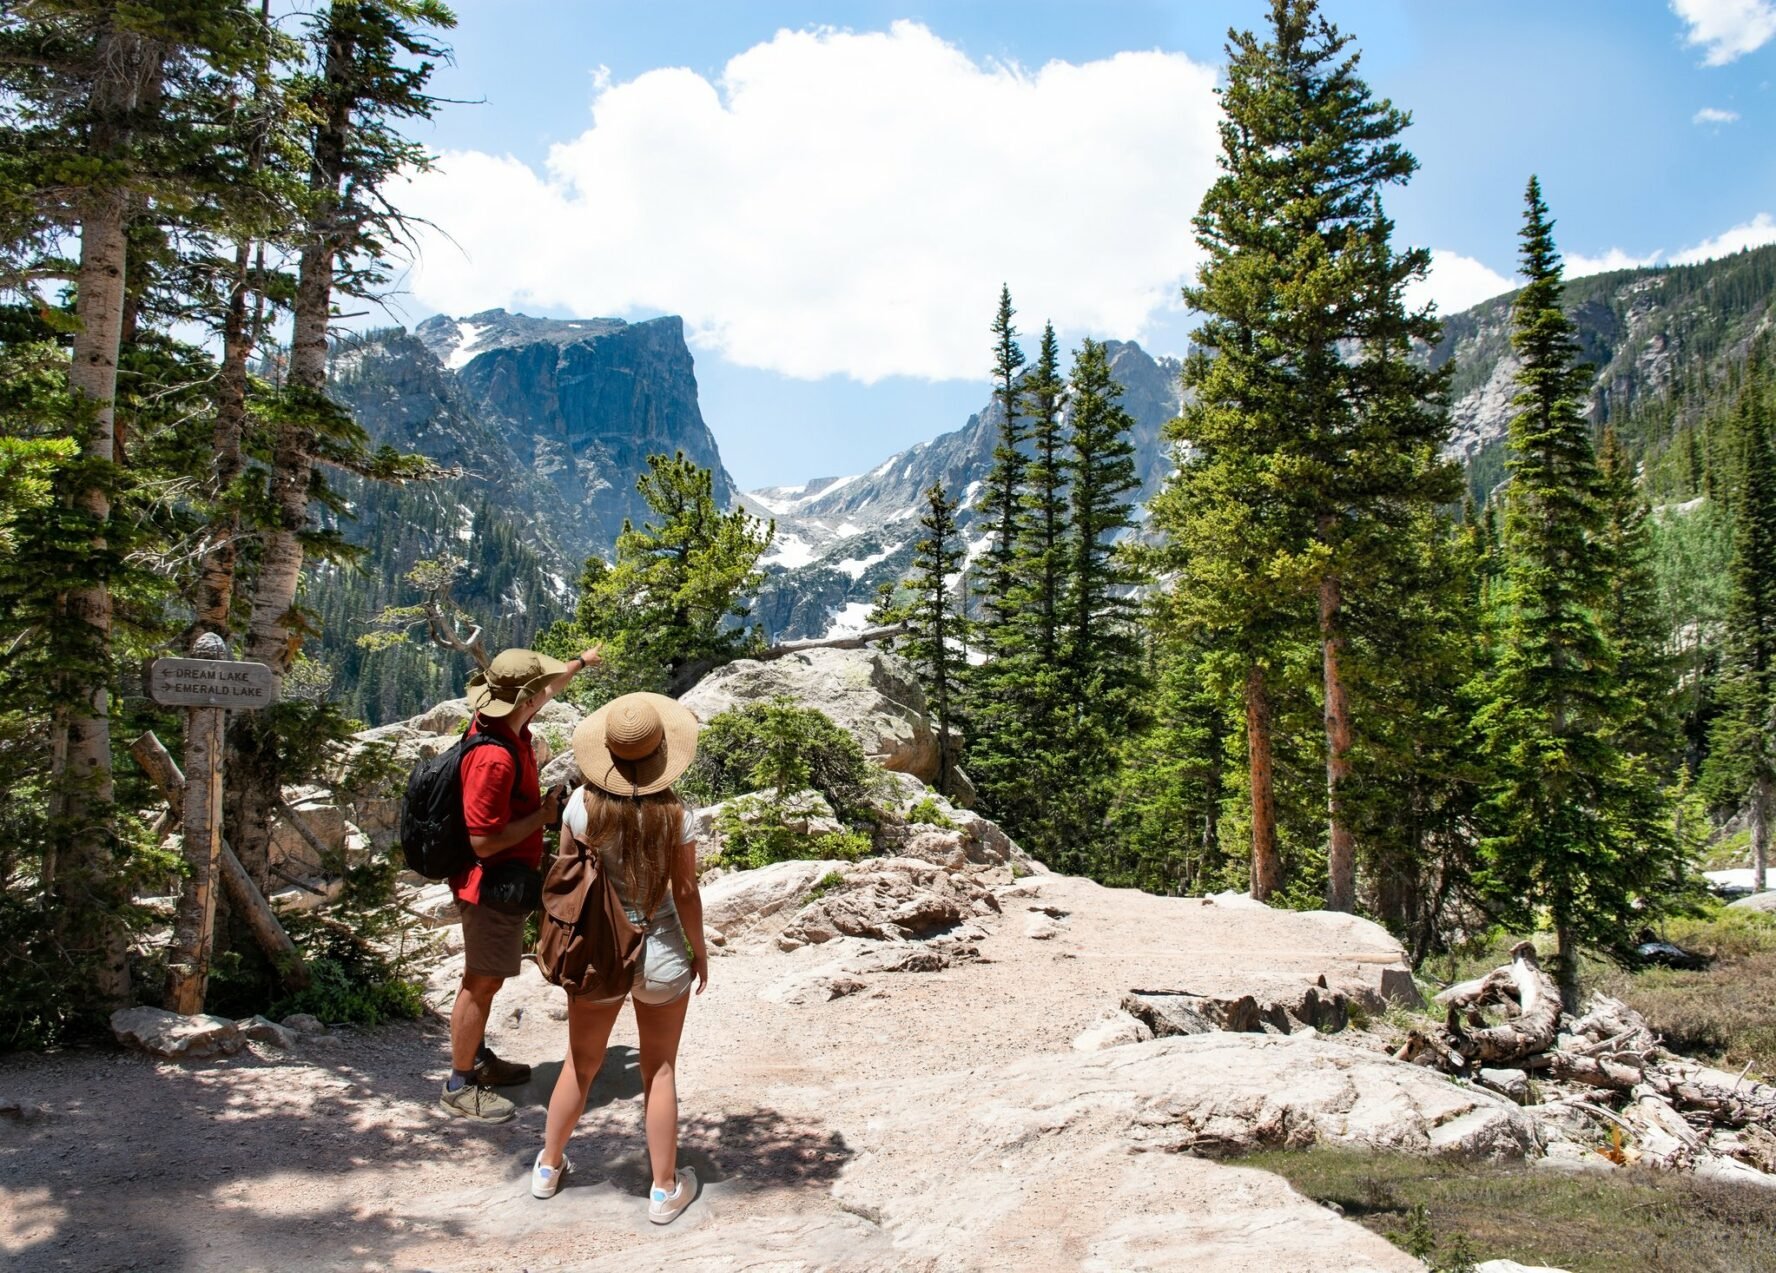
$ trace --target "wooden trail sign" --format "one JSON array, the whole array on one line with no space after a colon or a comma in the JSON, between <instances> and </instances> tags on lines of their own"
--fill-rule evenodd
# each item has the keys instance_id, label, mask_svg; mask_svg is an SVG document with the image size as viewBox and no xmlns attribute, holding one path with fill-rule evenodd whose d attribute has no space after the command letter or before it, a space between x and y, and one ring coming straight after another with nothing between
<instances>
[{"instance_id":1,"label":"wooden trail sign","mask_svg":"<svg viewBox=\"0 0 1776 1273\"><path fill-rule=\"evenodd\" d=\"M148 665L149 696L159 704L184 708L185 781L183 794L184 852L188 870L175 915L173 938L168 954L166 1001L174 1011L191 1015L203 1011L212 952L216 898L215 885L224 853L221 822L224 715L228 710L254 710L268 706L276 699L277 675L263 663L225 660L226 646L219 636L205 633L193 643L192 658L160 658Z\"/></svg>"},{"instance_id":2,"label":"wooden trail sign","mask_svg":"<svg viewBox=\"0 0 1776 1273\"><path fill-rule=\"evenodd\" d=\"M276 679L272 669L262 663L199 658L163 658L152 661L148 670L149 697L161 705L190 708L221 708L231 710L251 710L268 706L275 700Z\"/></svg>"}]
</instances>

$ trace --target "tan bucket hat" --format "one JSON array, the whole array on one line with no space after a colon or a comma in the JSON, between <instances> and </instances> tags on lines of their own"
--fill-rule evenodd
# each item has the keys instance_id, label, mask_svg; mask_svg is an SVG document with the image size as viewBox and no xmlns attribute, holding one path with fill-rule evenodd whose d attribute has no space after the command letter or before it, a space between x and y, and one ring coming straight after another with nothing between
<instances>
[{"instance_id":1,"label":"tan bucket hat","mask_svg":"<svg viewBox=\"0 0 1776 1273\"><path fill-rule=\"evenodd\" d=\"M471 711L495 719L508 715L543 689L549 682L567 671L567 664L529 649L512 648L499 652L485 671L477 671L468 682L468 704Z\"/></svg>"},{"instance_id":2,"label":"tan bucket hat","mask_svg":"<svg viewBox=\"0 0 1776 1273\"><path fill-rule=\"evenodd\" d=\"M620 696L581 721L573 733L572 748L581 775L588 782L613 795L629 797L652 794L666 789L683 773L695 756L698 722L694 713L669 697L654 693L638 692Z\"/></svg>"}]
</instances>

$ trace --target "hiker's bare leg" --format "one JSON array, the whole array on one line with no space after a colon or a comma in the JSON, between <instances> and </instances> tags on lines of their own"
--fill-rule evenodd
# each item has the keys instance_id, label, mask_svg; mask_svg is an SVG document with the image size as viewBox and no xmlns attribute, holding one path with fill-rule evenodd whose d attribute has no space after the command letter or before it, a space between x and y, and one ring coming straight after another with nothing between
<instances>
[{"instance_id":1,"label":"hiker's bare leg","mask_svg":"<svg viewBox=\"0 0 1776 1273\"><path fill-rule=\"evenodd\" d=\"M451 1048L453 1069L466 1072L475 1068L477 1052L482 1045L494 995L503 984L504 978L481 974L465 973L451 1014Z\"/></svg>"},{"instance_id":2,"label":"hiker's bare leg","mask_svg":"<svg viewBox=\"0 0 1776 1273\"><path fill-rule=\"evenodd\" d=\"M590 1004L569 997L568 1051L549 1102L541 1163L554 1168L561 1165L566 1144L585 1106L590 1087L602 1066L608 1039L622 1004Z\"/></svg>"},{"instance_id":3,"label":"hiker's bare leg","mask_svg":"<svg viewBox=\"0 0 1776 1273\"><path fill-rule=\"evenodd\" d=\"M675 1187L677 1147L678 1115L675 1070L679 1044L690 996L686 994L670 1004L652 1006L636 1003L640 1066L643 1080L646 1136L655 1186L670 1190Z\"/></svg>"}]
</instances>

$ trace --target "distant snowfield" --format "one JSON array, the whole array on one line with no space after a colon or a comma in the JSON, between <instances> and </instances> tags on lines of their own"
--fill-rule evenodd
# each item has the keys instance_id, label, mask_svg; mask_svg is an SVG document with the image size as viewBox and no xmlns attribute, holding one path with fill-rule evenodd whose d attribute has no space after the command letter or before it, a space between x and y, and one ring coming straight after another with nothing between
<instances>
[{"instance_id":1,"label":"distant snowfield","mask_svg":"<svg viewBox=\"0 0 1776 1273\"><path fill-rule=\"evenodd\" d=\"M444 364L449 370L456 371L466 366L475 356L475 347L486 327L459 320L457 324L458 343L444 360Z\"/></svg>"},{"instance_id":2,"label":"distant snowfield","mask_svg":"<svg viewBox=\"0 0 1776 1273\"><path fill-rule=\"evenodd\" d=\"M864 558L847 558L836 563L833 568L847 574L854 580L860 579L870 567L880 563L897 551L901 545L896 544Z\"/></svg>"},{"instance_id":3,"label":"distant snowfield","mask_svg":"<svg viewBox=\"0 0 1776 1273\"><path fill-rule=\"evenodd\" d=\"M871 603L861 602L849 602L835 611L822 640L855 635L864 631L868 626L867 617L872 607Z\"/></svg>"},{"instance_id":4,"label":"distant snowfield","mask_svg":"<svg viewBox=\"0 0 1776 1273\"><path fill-rule=\"evenodd\" d=\"M796 569L809 564L814 560L817 550L814 545L791 533L780 532L773 540L771 553L761 559L761 564L767 566L780 566L786 569Z\"/></svg>"}]
</instances>

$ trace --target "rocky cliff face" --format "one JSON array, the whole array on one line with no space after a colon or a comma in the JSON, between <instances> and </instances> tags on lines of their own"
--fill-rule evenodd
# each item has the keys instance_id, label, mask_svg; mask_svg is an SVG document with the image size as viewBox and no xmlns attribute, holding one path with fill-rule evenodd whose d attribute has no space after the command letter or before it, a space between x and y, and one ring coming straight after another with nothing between
<instances>
[{"instance_id":1,"label":"rocky cliff face","mask_svg":"<svg viewBox=\"0 0 1776 1273\"><path fill-rule=\"evenodd\" d=\"M550 485L556 496L550 515L566 548L577 558L609 551L626 518L640 524L648 510L634 486L649 454L680 452L715 474L715 498L728 505L737 493L699 408L693 364L679 317L669 316L632 324L617 319L543 320L494 309L461 320L439 315L420 325L415 334L501 436L518 464Z\"/></svg>"},{"instance_id":2,"label":"rocky cliff face","mask_svg":"<svg viewBox=\"0 0 1776 1273\"><path fill-rule=\"evenodd\" d=\"M898 580L908 573L926 490L935 482L963 504L958 516L971 561L988 543L984 531L974 526L1003 416L997 403L991 403L959 429L896 454L867 473L748 493L741 501L756 514L775 518L778 534L765 564L772 575L756 601L753 614L775 638L790 639L860 630L879 581ZM1108 342L1112 374L1123 389L1122 404L1133 417L1137 469L1144 477L1137 501L1151 497L1172 469L1161 431L1179 411L1179 364L1172 358L1154 358L1132 342Z\"/></svg>"},{"instance_id":3,"label":"rocky cliff face","mask_svg":"<svg viewBox=\"0 0 1776 1273\"><path fill-rule=\"evenodd\" d=\"M1772 323L1776 308L1776 249L1774 245L1691 266L1620 271L1575 280L1566 285L1566 309L1576 322L1581 358L1594 369L1589 413L1597 423L1623 418L1639 402L1673 388L1683 376L1712 376L1726 360L1742 357L1749 339ZM1434 365L1453 364L1451 453L1470 462L1496 450L1507 432L1519 363L1510 347L1510 308L1516 293L1508 293L1445 319L1444 337L1431 355ZM1498 474L1496 457L1481 463L1482 486Z\"/></svg>"}]
</instances>

